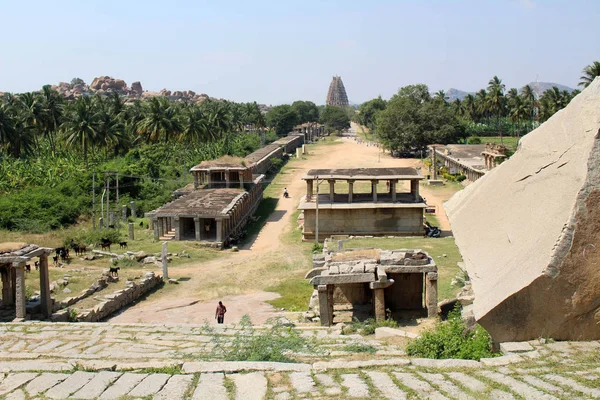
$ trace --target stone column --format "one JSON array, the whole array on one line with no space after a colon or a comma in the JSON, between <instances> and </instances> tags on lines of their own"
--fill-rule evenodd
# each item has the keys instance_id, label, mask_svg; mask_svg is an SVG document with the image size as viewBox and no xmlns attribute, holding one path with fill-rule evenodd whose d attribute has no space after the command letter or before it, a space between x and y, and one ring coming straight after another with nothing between
<instances>
[{"instance_id":1,"label":"stone column","mask_svg":"<svg viewBox=\"0 0 600 400\"><path fill-rule=\"evenodd\" d=\"M415 179L413 179L410 181L411 187L411 194L413 197L415 202L418 202L420 197L419 194L419 181Z\"/></svg>"},{"instance_id":2,"label":"stone column","mask_svg":"<svg viewBox=\"0 0 600 400\"><path fill-rule=\"evenodd\" d=\"M137 215L136 210L135 202L133 201L130 202L131 216L134 218L136 218Z\"/></svg>"},{"instance_id":3,"label":"stone column","mask_svg":"<svg viewBox=\"0 0 600 400\"><path fill-rule=\"evenodd\" d=\"M384 289L374 289L373 291L374 305L374 309L375 319L377 322L385 320L385 304Z\"/></svg>"},{"instance_id":4,"label":"stone column","mask_svg":"<svg viewBox=\"0 0 600 400\"><path fill-rule=\"evenodd\" d=\"M438 300L437 287L438 274L435 272L429 272L426 274L425 283L426 283L425 288L425 298L428 316L429 317L433 317L437 316L437 304Z\"/></svg>"},{"instance_id":5,"label":"stone column","mask_svg":"<svg viewBox=\"0 0 600 400\"><path fill-rule=\"evenodd\" d=\"M10 266L6 267L1 270L2 288L2 305L5 306L13 305L14 303L11 274L11 270Z\"/></svg>"},{"instance_id":6,"label":"stone column","mask_svg":"<svg viewBox=\"0 0 600 400\"><path fill-rule=\"evenodd\" d=\"M199 187L199 178L197 173L195 172L193 172L194 182L194 188L196 191Z\"/></svg>"},{"instance_id":7,"label":"stone column","mask_svg":"<svg viewBox=\"0 0 600 400\"><path fill-rule=\"evenodd\" d=\"M195 231L195 240L197 241L201 241L201 228L200 219L199 217L195 217L194 219Z\"/></svg>"},{"instance_id":8,"label":"stone column","mask_svg":"<svg viewBox=\"0 0 600 400\"><path fill-rule=\"evenodd\" d=\"M16 291L15 295L16 315L16 319L24 319L26 314L26 305L25 282L25 268L24 270L25 263L13 263L13 269L15 270L16 278L16 283L15 287Z\"/></svg>"},{"instance_id":9,"label":"stone column","mask_svg":"<svg viewBox=\"0 0 600 400\"><path fill-rule=\"evenodd\" d=\"M320 315L320 321L322 326L331 326L333 323L333 316L330 310L328 292L329 292L328 287L329 285L317 285L319 305Z\"/></svg>"},{"instance_id":10,"label":"stone column","mask_svg":"<svg viewBox=\"0 0 600 400\"><path fill-rule=\"evenodd\" d=\"M349 189L348 190L348 203L352 203L353 199L353 188L354 180L348 180Z\"/></svg>"},{"instance_id":11,"label":"stone column","mask_svg":"<svg viewBox=\"0 0 600 400\"><path fill-rule=\"evenodd\" d=\"M168 245L166 241L162 243L162 248L161 257L163 273L163 277L164 281L169 279L168 274Z\"/></svg>"},{"instance_id":12,"label":"stone column","mask_svg":"<svg viewBox=\"0 0 600 400\"><path fill-rule=\"evenodd\" d=\"M397 180L391 180L390 183L390 189L392 198L392 202L396 202L397 196L396 186L397 184Z\"/></svg>"},{"instance_id":13,"label":"stone column","mask_svg":"<svg viewBox=\"0 0 600 400\"><path fill-rule=\"evenodd\" d=\"M238 174L240 183L240 186L239 186L242 190L244 187L244 171L240 171Z\"/></svg>"},{"instance_id":14,"label":"stone column","mask_svg":"<svg viewBox=\"0 0 600 400\"><path fill-rule=\"evenodd\" d=\"M330 188L330 200L332 204L334 202L335 190L335 180L328 180Z\"/></svg>"},{"instance_id":15,"label":"stone column","mask_svg":"<svg viewBox=\"0 0 600 400\"><path fill-rule=\"evenodd\" d=\"M230 187L230 171L228 170L226 170L224 176L225 174L225 187L228 188Z\"/></svg>"},{"instance_id":16,"label":"stone column","mask_svg":"<svg viewBox=\"0 0 600 400\"><path fill-rule=\"evenodd\" d=\"M53 308L52 301L50 293L49 285L48 254L42 254L39 258L40 289L40 297L42 312L45 318L50 318L52 314Z\"/></svg>"},{"instance_id":17,"label":"stone column","mask_svg":"<svg viewBox=\"0 0 600 400\"><path fill-rule=\"evenodd\" d=\"M377 188L378 180L373 180L371 181L372 187L373 202L377 202Z\"/></svg>"},{"instance_id":18,"label":"stone column","mask_svg":"<svg viewBox=\"0 0 600 400\"><path fill-rule=\"evenodd\" d=\"M222 242L223 240L223 221L219 219L220 220L216 220L216 241L218 242Z\"/></svg>"},{"instance_id":19,"label":"stone column","mask_svg":"<svg viewBox=\"0 0 600 400\"><path fill-rule=\"evenodd\" d=\"M306 201L310 201L313 195L313 180L306 180L307 188Z\"/></svg>"},{"instance_id":20,"label":"stone column","mask_svg":"<svg viewBox=\"0 0 600 400\"><path fill-rule=\"evenodd\" d=\"M154 236L154 240L158 241L160 238L160 224L158 219L154 219L152 220Z\"/></svg>"},{"instance_id":21,"label":"stone column","mask_svg":"<svg viewBox=\"0 0 600 400\"><path fill-rule=\"evenodd\" d=\"M208 188L212 188L212 175L209 171L206 175L207 182L207 186Z\"/></svg>"},{"instance_id":22,"label":"stone column","mask_svg":"<svg viewBox=\"0 0 600 400\"><path fill-rule=\"evenodd\" d=\"M129 240L134 240L134 225L133 223L129 223L128 226L128 230Z\"/></svg>"},{"instance_id":23,"label":"stone column","mask_svg":"<svg viewBox=\"0 0 600 400\"><path fill-rule=\"evenodd\" d=\"M174 216L174 239L177 240L181 240L181 224L180 217L176 216L175 218Z\"/></svg>"},{"instance_id":24,"label":"stone column","mask_svg":"<svg viewBox=\"0 0 600 400\"><path fill-rule=\"evenodd\" d=\"M99 217L98 221L99 225L98 225L101 229L105 228L104 223L104 219L103 217Z\"/></svg>"},{"instance_id":25,"label":"stone column","mask_svg":"<svg viewBox=\"0 0 600 400\"><path fill-rule=\"evenodd\" d=\"M122 219L123 223L126 223L127 221L127 205L123 205L122 208Z\"/></svg>"}]
</instances>

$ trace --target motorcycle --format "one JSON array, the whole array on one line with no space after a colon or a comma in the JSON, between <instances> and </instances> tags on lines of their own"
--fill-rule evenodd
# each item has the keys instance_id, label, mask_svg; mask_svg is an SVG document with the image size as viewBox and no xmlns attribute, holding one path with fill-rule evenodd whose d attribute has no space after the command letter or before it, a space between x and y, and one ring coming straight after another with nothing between
<instances>
[{"instance_id":1,"label":"motorcycle","mask_svg":"<svg viewBox=\"0 0 600 400\"><path fill-rule=\"evenodd\" d=\"M284 199L285 198L289 198L290 197L288 192L286 190L283 194Z\"/></svg>"},{"instance_id":2,"label":"motorcycle","mask_svg":"<svg viewBox=\"0 0 600 400\"><path fill-rule=\"evenodd\" d=\"M441 230L437 227L433 226L428 222L426 220L424 230L425 228L425 235L426 237L439 238L441 235Z\"/></svg>"}]
</instances>

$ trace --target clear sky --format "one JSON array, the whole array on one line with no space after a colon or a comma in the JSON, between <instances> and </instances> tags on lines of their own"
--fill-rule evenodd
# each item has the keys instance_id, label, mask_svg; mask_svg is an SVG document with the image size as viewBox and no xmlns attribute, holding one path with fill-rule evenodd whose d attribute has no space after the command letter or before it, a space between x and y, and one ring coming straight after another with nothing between
<instances>
[{"instance_id":1,"label":"clear sky","mask_svg":"<svg viewBox=\"0 0 600 400\"><path fill-rule=\"evenodd\" d=\"M308 100L323 105L332 75L341 75L351 102L359 103L379 95L388 98L404 85L426 82L432 91L451 88L473 91L486 86L491 76L498 75L508 87L518 87L537 79L576 87L582 68L600 58L600 0L402 0L290 1L282 0L160 1L28 0L0 0L0 91L20 92L40 89L43 84L53 84L79 77L90 83L95 76L107 75L123 79L129 84L139 79L146 90L192 90L215 97L271 104Z\"/></svg>"}]
</instances>

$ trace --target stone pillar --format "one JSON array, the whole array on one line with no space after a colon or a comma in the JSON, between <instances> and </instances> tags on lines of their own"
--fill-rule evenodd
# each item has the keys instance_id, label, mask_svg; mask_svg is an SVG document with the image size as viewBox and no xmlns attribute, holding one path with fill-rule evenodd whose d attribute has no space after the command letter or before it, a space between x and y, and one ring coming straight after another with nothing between
<instances>
[{"instance_id":1,"label":"stone pillar","mask_svg":"<svg viewBox=\"0 0 600 400\"><path fill-rule=\"evenodd\" d=\"M373 180L371 181L372 187L373 202L377 202L377 186L378 182L377 180Z\"/></svg>"},{"instance_id":2,"label":"stone pillar","mask_svg":"<svg viewBox=\"0 0 600 400\"><path fill-rule=\"evenodd\" d=\"M199 187L199 178L197 173L195 172L193 172L194 182L194 188L196 191Z\"/></svg>"},{"instance_id":3,"label":"stone pillar","mask_svg":"<svg viewBox=\"0 0 600 400\"><path fill-rule=\"evenodd\" d=\"M177 240L181 240L181 232L180 217L176 216L175 218L174 216L174 239Z\"/></svg>"},{"instance_id":4,"label":"stone pillar","mask_svg":"<svg viewBox=\"0 0 600 400\"><path fill-rule=\"evenodd\" d=\"M224 176L225 174L225 187L228 188L230 187L230 171L228 170L226 170Z\"/></svg>"},{"instance_id":5,"label":"stone pillar","mask_svg":"<svg viewBox=\"0 0 600 400\"><path fill-rule=\"evenodd\" d=\"M331 326L333 323L333 315L330 311L331 309L329 304L328 287L333 285L317 285L319 305L320 317L320 321L322 326Z\"/></svg>"},{"instance_id":6,"label":"stone pillar","mask_svg":"<svg viewBox=\"0 0 600 400\"><path fill-rule=\"evenodd\" d=\"M411 179L413 180L410 180L411 190L411 194L413 197L415 202L418 202L420 197L419 194L419 181L415 179Z\"/></svg>"},{"instance_id":7,"label":"stone pillar","mask_svg":"<svg viewBox=\"0 0 600 400\"><path fill-rule=\"evenodd\" d=\"M206 175L207 185L208 188L212 188L212 175L209 171Z\"/></svg>"},{"instance_id":8,"label":"stone pillar","mask_svg":"<svg viewBox=\"0 0 600 400\"><path fill-rule=\"evenodd\" d=\"M132 201L130 202L131 216L134 218L136 218L137 215L136 210L136 206L134 201Z\"/></svg>"},{"instance_id":9,"label":"stone pillar","mask_svg":"<svg viewBox=\"0 0 600 400\"><path fill-rule=\"evenodd\" d=\"M162 243L162 248L161 257L163 273L163 277L164 281L169 279L168 274L168 245L166 241Z\"/></svg>"},{"instance_id":10,"label":"stone pillar","mask_svg":"<svg viewBox=\"0 0 600 400\"><path fill-rule=\"evenodd\" d=\"M375 319L377 322L385 320L385 304L384 289L374 289L373 291L374 305L374 309Z\"/></svg>"},{"instance_id":11,"label":"stone pillar","mask_svg":"<svg viewBox=\"0 0 600 400\"><path fill-rule=\"evenodd\" d=\"M307 184L307 188L306 201L310 201L313 195L313 180L307 180L306 183Z\"/></svg>"},{"instance_id":12,"label":"stone pillar","mask_svg":"<svg viewBox=\"0 0 600 400\"><path fill-rule=\"evenodd\" d=\"M129 222L128 227L129 233L128 231L129 236L129 240L134 240L134 224Z\"/></svg>"},{"instance_id":13,"label":"stone pillar","mask_svg":"<svg viewBox=\"0 0 600 400\"><path fill-rule=\"evenodd\" d=\"M52 301L50 293L49 284L48 255L47 254L42 254L39 258L40 289L40 300L41 304L42 312L45 318L50 318L52 314L53 308Z\"/></svg>"},{"instance_id":14,"label":"stone pillar","mask_svg":"<svg viewBox=\"0 0 600 400\"><path fill-rule=\"evenodd\" d=\"M390 183L390 189L392 198L392 202L396 202L397 196L396 186L397 184L397 180L391 180Z\"/></svg>"},{"instance_id":15,"label":"stone pillar","mask_svg":"<svg viewBox=\"0 0 600 400\"><path fill-rule=\"evenodd\" d=\"M102 217L101 216L98 220L99 225L97 225L101 228L102 228L106 227L104 225L104 218Z\"/></svg>"},{"instance_id":16,"label":"stone pillar","mask_svg":"<svg viewBox=\"0 0 600 400\"><path fill-rule=\"evenodd\" d=\"M216 220L216 241L218 242L222 242L223 240L223 221L219 219L220 220Z\"/></svg>"},{"instance_id":17,"label":"stone pillar","mask_svg":"<svg viewBox=\"0 0 600 400\"><path fill-rule=\"evenodd\" d=\"M240 183L240 186L238 186L242 189L244 189L244 171L240 171L238 174Z\"/></svg>"},{"instance_id":18,"label":"stone pillar","mask_svg":"<svg viewBox=\"0 0 600 400\"><path fill-rule=\"evenodd\" d=\"M14 303L11 274L11 269L9 265L8 268L4 268L1 270L2 288L2 305L5 306L13 305Z\"/></svg>"},{"instance_id":19,"label":"stone pillar","mask_svg":"<svg viewBox=\"0 0 600 400\"><path fill-rule=\"evenodd\" d=\"M353 199L353 188L354 180L348 180L349 189L348 190L348 203L352 203Z\"/></svg>"},{"instance_id":20,"label":"stone pillar","mask_svg":"<svg viewBox=\"0 0 600 400\"><path fill-rule=\"evenodd\" d=\"M427 272L425 280L425 300L427 309L428 317L433 317L437 316L437 305L438 299L437 286L438 274L435 272Z\"/></svg>"},{"instance_id":21,"label":"stone pillar","mask_svg":"<svg viewBox=\"0 0 600 400\"><path fill-rule=\"evenodd\" d=\"M296 148L296 156L297 158L301 158L302 157L301 148Z\"/></svg>"},{"instance_id":22,"label":"stone pillar","mask_svg":"<svg viewBox=\"0 0 600 400\"><path fill-rule=\"evenodd\" d=\"M306 149L306 148L305 144L302 144L302 152L303 154L307 154Z\"/></svg>"},{"instance_id":23,"label":"stone pillar","mask_svg":"<svg viewBox=\"0 0 600 400\"><path fill-rule=\"evenodd\" d=\"M160 238L160 221L156 218L152 220L153 226L154 236L154 240L158 241Z\"/></svg>"},{"instance_id":24,"label":"stone pillar","mask_svg":"<svg viewBox=\"0 0 600 400\"><path fill-rule=\"evenodd\" d=\"M328 180L330 188L330 200L332 204L334 202L335 192L335 180Z\"/></svg>"},{"instance_id":25,"label":"stone pillar","mask_svg":"<svg viewBox=\"0 0 600 400\"><path fill-rule=\"evenodd\" d=\"M199 217L195 217L194 219L195 231L195 240L197 241L201 241L201 228L200 219Z\"/></svg>"},{"instance_id":26,"label":"stone pillar","mask_svg":"<svg viewBox=\"0 0 600 400\"><path fill-rule=\"evenodd\" d=\"M24 263L13 263L13 268L16 274L16 286L15 284L16 291L15 295L16 315L16 319L24 319L26 314L26 305L25 282L25 272Z\"/></svg>"},{"instance_id":27,"label":"stone pillar","mask_svg":"<svg viewBox=\"0 0 600 400\"><path fill-rule=\"evenodd\" d=\"M122 208L122 219L123 223L126 223L127 221L127 205L123 205Z\"/></svg>"}]
</instances>

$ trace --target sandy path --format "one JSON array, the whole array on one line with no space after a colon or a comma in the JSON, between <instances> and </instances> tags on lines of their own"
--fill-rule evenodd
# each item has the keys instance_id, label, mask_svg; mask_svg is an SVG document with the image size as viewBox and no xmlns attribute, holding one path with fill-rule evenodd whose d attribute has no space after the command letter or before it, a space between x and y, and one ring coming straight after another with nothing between
<instances>
[{"instance_id":1,"label":"sandy path","mask_svg":"<svg viewBox=\"0 0 600 400\"><path fill-rule=\"evenodd\" d=\"M170 270L173 276L190 276L191 280L180 284L172 294L151 296L110 319L115 322L186 323L202 324L204 320L213 321L217 301L222 300L228 307L227 322L236 322L243 314L250 314L253 322L262 323L268 318L278 314L276 310L265 301L278 297L277 293L269 293L262 291L247 293L228 292L227 284L258 273L258 268L268 262L281 262L282 266L290 265L299 259L298 250L282 242L279 236L296 225L291 220L301 198L306 192L306 184L301 178L309 169L318 168L398 167L422 167L420 160L392 158L389 154L381 152L378 147L358 143L352 138L341 138L337 144L325 144L310 148L310 154L303 160L295 162L287 174L279 177L279 182L286 186L291 196L288 200L280 197L275 210L255 239L235 253L230 253L216 260L201 264L191 264ZM421 186L421 193L429 203L437 206L438 210L443 210L442 201L438 193ZM444 211L437 214L442 230L449 230L449 224ZM208 286L216 286L213 291L207 290ZM218 286L223 281L222 289ZM354 124L351 130L356 131ZM255 279L264 279L260 276Z\"/></svg>"}]
</instances>

